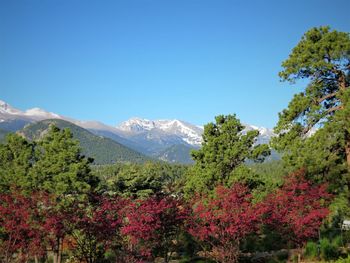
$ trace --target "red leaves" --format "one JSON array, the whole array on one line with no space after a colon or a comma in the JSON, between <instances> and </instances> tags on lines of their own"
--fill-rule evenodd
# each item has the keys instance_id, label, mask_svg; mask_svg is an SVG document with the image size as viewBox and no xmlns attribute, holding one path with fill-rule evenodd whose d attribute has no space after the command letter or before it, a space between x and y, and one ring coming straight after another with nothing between
<instances>
[{"instance_id":1,"label":"red leaves","mask_svg":"<svg viewBox=\"0 0 350 263\"><path fill-rule=\"evenodd\" d=\"M54 250L59 251L60 243L66 235L72 240L70 248L75 255L89 256L89 258L80 258L88 262L95 262L109 248L113 248L121 262L142 262L160 256L169 261L168 253L176 249L179 232L185 228L191 235L204 243L209 250L208 256L219 262L236 262L240 252L240 243L247 235L257 231L265 224L278 231L288 241L300 246L309 239L315 237L324 219L329 212L326 206L331 196L326 192L326 185L314 185L305 179L303 170L288 177L283 186L272 193L259 203L253 204L249 188L241 184L234 184L231 188L217 187L214 195L194 198L192 202L192 213L186 204L171 196L155 196L142 200L129 200L117 197L96 196L84 201L77 201L68 207L58 206L54 199L43 193L35 193L30 198L16 192L0 195L0 232L2 239L0 250L3 260L8 262L14 254L23 255L24 259L43 254L50 244Z\"/></svg>"},{"instance_id":2,"label":"red leaves","mask_svg":"<svg viewBox=\"0 0 350 263\"><path fill-rule=\"evenodd\" d=\"M117 234L118 230L122 226L123 218L121 212L124 208L126 204L126 200L118 197L113 197L97 196L94 204L84 204L84 206L77 208L76 212L75 225L74 227L84 232L89 233L95 237L99 241L104 241L106 242L111 239Z\"/></svg>"},{"instance_id":3,"label":"red leaves","mask_svg":"<svg viewBox=\"0 0 350 263\"><path fill-rule=\"evenodd\" d=\"M196 202L193 212L192 219L190 223L189 232L200 240L208 243L212 246L210 254L211 257L221 262L232 262L236 260L239 252L239 242L248 234L255 230L259 221L259 215L251 201L252 198L247 187L240 184L236 184L229 189L221 186L216 189L216 195L210 198L206 197L202 198Z\"/></svg>"},{"instance_id":4,"label":"red leaves","mask_svg":"<svg viewBox=\"0 0 350 263\"><path fill-rule=\"evenodd\" d=\"M263 224L270 225L282 235L299 246L311 238L316 236L324 218L328 215L329 211L326 207L327 201L330 197L326 190L326 185L312 185L309 181L305 180L303 170L289 176L282 187L269 195L261 202L254 205L248 188L240 184L235 184L229 189L221 186L216 189L216 193L214 197L203 197L195 201L194 208L188 231L195 237L211 246L209 254L210 257L220 262L232 262L236 261L239 254L239 243L249 234L260 229Z\"/></svg>"},{"instance_id":5,"label":"red leaves","mask_svg":"<svg viewBox=\"0 0 350 263\"><path fill-rule=\"evenodd\" d=\"M125 219L125 224L121 230L122 234L128 236L134 249L138 250L142 257L151 259L155 250L161 251L165 257L167 257L167 253L174 245L174 241L188 216L188 210L179 201L174 198L167 196L163 197L155 196L144 200L137 200L130 203L126 210Z\"/></svg>"},{"instance_id":6,"label":"red leaves","mask_svg":"<svg viewBox=\"0 0 350 263\"><path fill-rule=\"evenodd\" d=\"M48 201L48 196L44 194L34 193L29 197L22 195L15 190L10 194L4 194L0 196L0 230L4 237L0 245L0 251L4 258L5 262L10 259L12 255L20 251L24 261L27 256L36 255L41 255L45 253L43 226L44 221L42 215L42 211L47 203Z\"/></svg>"},{"instance_id":7,"label":"red leaves","mask_svg":"<svg viewBox=\"0 0 350 263\"><path fill-rule=\"evenodd\" d=\"M110 248L114 245L114 241L120 239L120 229L123 222L122 211L127 203L127 201L118 197L94 196L90 196L92 200L79 203L75 205L75 213L71 219L73 224L71 234L72 239L70 243L74 254L77 258L85 262L94 262L98 261L99 257L104 254L106 250Z\"/></svg>"},{"instance_id":8,"label":"red leaves","mask_svg":"<svg viewBox=\"0 0 350 263\"><path fill-rule=\"evenodd\" d=\"M289 176L282 187L275 192L269 195L261 206L261 207L265 214L265 223L272 226L290 241L294 242L297 246L301 246L309 239L316 237L323 220L327 217L329 211L326 205L331 197L327 192L325 184L321 185L313 185L304 178L304 171L301 170Z\"/></svg>"}]
</instances>

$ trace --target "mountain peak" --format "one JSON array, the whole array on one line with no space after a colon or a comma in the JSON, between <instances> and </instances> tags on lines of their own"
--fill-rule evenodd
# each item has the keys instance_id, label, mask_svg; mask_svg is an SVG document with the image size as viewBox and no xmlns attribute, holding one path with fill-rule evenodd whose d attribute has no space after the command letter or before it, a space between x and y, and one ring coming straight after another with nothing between
<instances>
[{"instance_id":1,"label":"mountain peak","mask_svg":"<svg viewBox=\"0 0 350 263\"><path fill-rule=\"evenodd\" d=\"M29 109L24 112L24 115L31 117L35 119L61 119L61 116L57 114L50 112L48 112L40 108L34 107L36 108Z\"/></svg>"},{"instance_id":2,"label":"mountain peak","mask_svg":"<svg viewBox=\"0 0 350 263\"><path fill-rule=\"evenodd\" d=\"M148 133L160 133L177 136L186 144L194 145L199 146L201 143L201 139L202 129L196 126L176 119L170 120L151 120L134 117L118 125L116 128L124 132L133 134Z\"/></svg>"},{"instance_id":3,"label":"mountain peak","mask_svg":"<svg viewBox=\"0 0 350 263\"><path fill-rule=\"evenodd\" d=\"M99 135L101 134L126 144L133 148L155 156L158 151L166 149L171 146L178 145L194 148L200 147L202 143L203 126L199 126L177 119L167 119L153 120L136 117L131 118L114 127L95 121L82 121L69 118L50 112L44 110L40 108L34 108L23 111L14 108L4 101L0 100L0 121L3 128L5 121L14 122L10 124L21 128L26 124L48 119L60 119L69 121L79 126L87 129ZM272 130L262 127L252 126L254 125L243 124L245 127L244 132L251 130L259 130L259 136L256 143L268 143L270 139L274 134Z\"/></svg>"},{"instance_id":4,"label":"mountain peak","mask_svg":"<svg viewBox=\"0 0 350 263\"><path fill-rule=\"evenodd\" d=\"M139 132L148 131L154 129L156 126L154 122L154 121L137 117L133 117L133 118L123 122L115 127L123 131L130 132L138 133Z\"/></svg>"},{"instance_id":5,"label":"mountain peak","mask_svg":"<svg viewBox=\"0 0 350 263\"><path fill-rule=\"evenodd\" d=\"M0 100L0 113L14 114L18 114L22 113L21 111L13 107L4 101Z\"/></svg>"}]
</instances>

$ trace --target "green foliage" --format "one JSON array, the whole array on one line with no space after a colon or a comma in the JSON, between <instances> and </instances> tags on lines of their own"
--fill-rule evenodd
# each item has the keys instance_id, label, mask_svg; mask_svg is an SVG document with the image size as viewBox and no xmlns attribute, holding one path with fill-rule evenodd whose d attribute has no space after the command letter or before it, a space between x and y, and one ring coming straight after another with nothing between
<instances>
[{"instance_id":1,"label":"green foliage","mask_svg":"<svg viewBox=\"0 0 350 263\"><path fill-rule=\"evenodd\" d=\"M18 135L14 134L9 134L6 138L6 144L0 144L0 193L7 192L13 186L28 187L30 178L29 173L33 166L33 164L36 160L35 153L35 143L29 142L22 137Z\"/></svg>"},{"instance_id":2,"label":"green foliage","mask_svg":"<svg viewBox=\"0 0 350 263\"><path fill-rule=\"evenodd\" d=\"M94 159L94 164L109 164L117 162L144 162L151 159L116 142L110 139L100 136L95 135L88 131L78 126L66 121L57 119L53 119L51 120L45 120L26 126L20 133L30 140L36 140L41 138L47 131L50 124L53 124L61 129L69 128L72 133L74 138L78 140L80 144L82 154L86 156Z\"/></svg>"},{"instance_id":3,"label":"green foliage","mask_svg":"<svg viewBox=\"0 0 350 263\"><path fill-rule=\"evenodd\" d=\"M176 194L176 193L181 194L181 183L185 173L189 167L182 165L174 165L166 163L156 162L147 162L143 164L129 163L124 164L118 163L113 165L93 166L93 174L100 178L101 182L99 187L99 191L106 192L110 194L119 194L126 197L144 197L161 192Z\"/></svg>"},{"instance_id":4,"label":"green foliage","mask_svg":"<svg viewBox=\"0 0 350 263\"><path fill-rule=\"evenodd\" d=\"M38 142L29 142L24 138L16 134L12 134L8 135L6 143L0 146L0 169L1 173L0 182L1 192L7 191L12 187L17 187L29 192L43 190L61 197L69 195L74 196L78 194L86 193L96 187L98 182L97 178L91 175L89 165L90 161L81 155L78 141L74 140L71 133L68 129L61 130L52 124L46 134Z\"/></svg>"},{"instance_id":5,"label":"green foliage","mask_svg":"<svg viewBox=\"0 0 350 263\"><path fill-rule=\"evenodd\" d=\"M321 27L319 28L314 28L305 33L298 45L293 49L288 59L281 64L284 70L279 73L282 80L293 82L298 79L306 78L310 80L309 84L302 93L296 94L285 110L279 114L279 120L277 125L274 130L281 135L275 142L275 147L279 150L285 150L296 139L300 139L313 127L333 118L335 112L339 109L339 105L346 105L348 100L342 96L349 83L346 77L349 73L348 65L350 60L350 38L348 33L334 31L330 31L329 27Z\"/></svg>"},{"instance_id":6,"label":"green foliage","mask_svg":"<svg viewBox=\"0 0 350 263\"><path fill-rule=\"evenodd\" d=\"M90 160L86 159L80 152L79 142L73 138L73 136L69 129L61 130L54 125L50 125L49 129L44 137L38 141L36 151L37 161L34 163L33 168L30 172L31 189L43 190L54 194L58 196L67 195L73 195L90 192L91 188L97 186L97 179L91 175L89 166Z\"/></svg>"},{"instance_id":7,"label":"green foliage","mask_svg":"<svg viewBox=\"0 0 350 263\"><path fill-rule=\"evenodd\" d=\"M318 256L319 252L318 244L314 242L310 241L306 243L304 256L309 259L316 259L319 255Z\"/></svg>"},{"instance_id":8,"label":"green foliage","mask_svg":"<svg viewBox=\"0 0 350 263\"><path fill-rule=\"evenodd\" d=\"M320 252L321 258L327 261L333 259L337 259L339 256L339 243L336 239L332 241L327 238L322 238L320 241Z\"/></svg>"},{"instance_id":9,"label":"green foliage","mask_svg":"<svg viewBox=\"0 0 350 263\"><path fill-rule=\"evenodd\" d=\"M291 81L301 78L308 78L317 76L318 73L322 73L319 77L327 76L328 72L333 70L336 65L337 70L347 66L345 59L349 59L350 42L348 33L335 31L330 31L330 27L320 27L318 28L313 28L306 32L299 43L293 50L288 59L282 63L284 70L279 73L281 79Z\"/></svg>"},{"instance_id":10,"label":"green foliage","mask_svg":"<svg viewBox=\"0 0 350 263\"><path fill-rule=\"evenodd\" d=\"M333 262L336 263L350 263L350 255L349 255L345 258L340 258Z\"/></svg>"},{"instance_id":11,"label":"green foliage","mask_svg":"<svg viewBox=\"0 0 350 263\"><path fill-rule=\"evenodd\" d=\"M204 128L202 148L198 150L194 150L192 154L195 164L191 170L188 177L188 181L185 187L188 195L194 192L205 192L212 189L219 184L229 184L248 170L243 167L248 159L258 161L262 161L265 156L269 155L270 151L267 145L254 145L259 132L255 130L243 134L244 127L236 117L235 115L230 115L226 116L220 115L215 118L216 122L207 124ZM237 174L235 175L235 170Z\"/></svg>"},{"instance_id":12,"label":"green foliage","mask_svg":"<svg viewBox=\"0 0 350 263\"><path fill-rule=\"evenodd\" d=\"M284 166L283 162L280 160L275 160L267 162L251 164L249 167L251 171L249 174L253 176L245 178L246 183L248 178L252 183L247 182L251 187L253 196L255 201L261 201L265 196L273 191L278 187L282 185L285 176L291 173L291 170Z\"/></svg>"},{"instance_id":13,"label":"green foliage","mask_svg":"<svg viewBox=\"0 0 350 263\"><path fill-rule=\"evenodd\" d=\"M311 28L305 33L301 40L292 51L287 60L282 63L283 70L279 74L281 80L293 83L301 78L309 81L305 89L294 96L287 108L280 113L275 132L279 135L272 140L272 146L281 153L285 166L290 169L304 168L307 172L307 177L317 183L324 182L329 183L329 189L337 196L343 195L343 201L349 198L350 175L349 171L350 159L350 102L349 76L350 52L350 37L348 33L332 30L328 27ZM341 205L338 209L333 205L334 212L344 214L349 213L342 202L335 202Z\"/></svg>"}]
</instances>

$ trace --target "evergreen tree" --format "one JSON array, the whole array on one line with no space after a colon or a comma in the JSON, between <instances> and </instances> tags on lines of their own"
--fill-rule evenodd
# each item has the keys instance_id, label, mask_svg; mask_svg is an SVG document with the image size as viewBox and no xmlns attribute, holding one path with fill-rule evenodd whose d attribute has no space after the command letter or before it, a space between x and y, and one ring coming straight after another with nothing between
<instances>
[{"instance_id":1,"label":"evergreen tree","mask_svg":"<svg viewBox=\"0 0 350 263\"><path fill-rule=\"evenodd\" d=\"M195 164L189 173L189 177L185 187L188 193L193 191L198 192L204 192L208 190L212 190L217 184L229 184L245 176L250 170L244 165L247 160L263 161L264 157L268 155L270 151L267 145L255 145L256 140L259 132L254 130L243 133L244 127L234 114L225 116L221 115L215 118L216 122L207 124L204 128L202 148L198 150L194 150L192 154Z\"/></svg>"},{"instance_id":2,"label":"evergreen tree","mask_svg":"<svg viewBox=\"0 0 350 263\"><path fill-rule=\"evenodd\" d=\"M15 134L8 134L6 138L6 144L0 144L0 192L3 193L9 191L11 187L15 187L19 186L23 188L29 186L29 172L32 168L33 164L36 160L34 152L35 152L35 143L29 142L25 139L19 135Z\"/></svg>"},{"instance_id":3,"label":"evergreen tree","mask_svg":"<svg viewBox=\"0 0 350 263\"><path fill-rule=\"evenodd\" d=\"M43 191L48 192L60 198L68 196L75 196L87 193L96 187L98 183L97 177L92 175L89 165L92 161L81 155L78 141L74 140L71 133L68 129L62 130L52 125L46 132L46 133L38 142L30 142L18 134L8 134L5 144L0 144L0 191L3 192L9 191L11 187L17 188L29 193L37 191Z\"/></svg>"},{"instance_id":4,"label":"evergreen tree","mask_svg":"<svg viewBox=\"0 0 350 263\"><path fill-rule=\"evenodd\" d=\"M68 195L73 196L86 193L96 187L98 182L97 178L91 174L89 165L92 161L83 156L80 151L79 142L73 138L72 134L69 129L61 130L55 126L51 125L46 135L38 142L38 146L36 150L37 160L33 166L31 173L32 187L36 189L43 190L54 194L59 197L63 197Z\"/></svg>"},{"instance_id":5,"label":"evergreen tree","mask_svg":"<svg viewBox=\"0 0 350 263\"><path fill-rule=\"evenodd\" d=\"M320 128L326 123L335 123L332 128L330 124L327 130L330 140L337 135L341 153L344 157L350 167L350 130L349 99L350 46L350 37L348 33L335 31L331 31L329 27L320 27L318 28L313 28L304 34L301 40L292 51L288 59L282 63L283 70L279 74L282 81L288 81L292 83L299 79L304 79L309 80L307 87L301 92L295 95L285 110L279 114L279 121L274 130L280 135L275 141L275 147L279 150L289 151L290 147L294 147L292 142L305 139L313 129ZM342 126L336 125L342 122Z\"/></svg>"},{"instance_id":6,"label":"evergreen tree","mask_svg":"<svg viewBox=\"0 0 350 263\"><path fill-rule=\"evenodd\" d=\"M306 168L306 177L316 182L329 182L329 189L336 195L332 205L332 216L341 217L350 212L347 205L337 205L349 202L350 175L350 102L349 76L350 72L350 37L348 33L332 30L328 27L313 28L304 34L301 40L292 51L288 59L282 63L283 70L279 73L281 80L293 83L302 79L308 81L303 91L295 95L286 109L279 114L279 121L274 131L279 135L272 140L272 146L283 154L283 161L286 166L295 170L299 168Z\"/></svg>"}]
</instances>

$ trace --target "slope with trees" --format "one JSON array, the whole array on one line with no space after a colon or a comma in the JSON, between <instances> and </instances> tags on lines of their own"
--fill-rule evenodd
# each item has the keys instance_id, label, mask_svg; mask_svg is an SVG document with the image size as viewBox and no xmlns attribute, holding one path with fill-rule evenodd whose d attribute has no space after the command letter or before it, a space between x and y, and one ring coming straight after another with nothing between
<instances>
[{"instance_id":1,"label":"slope with trees","mask_svg":"<svg viewBox=\"0 0 350 263\"><path fill-rule=\"evenodd\" d=\"M57 119L50 120L44 120L24 127L19 133L31 140L39 139L45 135L50 124L54 124L59 128L69 128L75 139L79 140L83 154L94 159L94 164L110 164L116 162L143 162L151 159L110 139L100 136L95 135L85 129L66 121Z\"/></svg>"}]
</instances>

